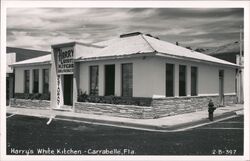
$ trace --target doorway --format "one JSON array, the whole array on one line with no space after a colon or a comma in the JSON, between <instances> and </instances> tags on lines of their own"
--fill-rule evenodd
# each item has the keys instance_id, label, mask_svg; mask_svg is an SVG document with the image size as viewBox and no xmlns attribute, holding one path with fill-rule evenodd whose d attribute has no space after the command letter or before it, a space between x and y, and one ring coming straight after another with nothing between
<instances>
[{"instance_id":1,"label":"doorway","mask_svg":"<svg viewBox=\"0 0 250 161\"><path fill-rule=\"evenodd\" d=\"M105 65L105 96L107 96L114 95L115 87L115 65Z\"/></svg>"},{"instance_id":2,"label":"doorway","mask_svg":"<svg viewBox=\"0 0 250 161\"><path fill-rule=\"evenodd\" d=\"M219 104L220 106L224 106L224 70L219 70Z\"/></svg>"},{"instance_id":3,"label":"doorway","mask_svg":"<svg viewBox=\"0 0 250 161\"><path fill-rule=\"evenodd\" d=\"M64 105L68 105L72 106L73 104L73 75L64 75L64 85L63 90L64 88L63 92L64 100Z\"/></svg>"}]
</instances>

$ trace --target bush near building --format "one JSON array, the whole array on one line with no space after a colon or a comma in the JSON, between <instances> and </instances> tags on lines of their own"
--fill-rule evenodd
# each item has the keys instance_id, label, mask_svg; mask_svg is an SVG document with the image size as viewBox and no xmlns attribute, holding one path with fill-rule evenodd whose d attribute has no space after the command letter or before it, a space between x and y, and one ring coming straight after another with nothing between
<instances>
[{"instance_id":1,"label":"bush near building","mask_svg":"<svg viewBox=\"0 0 250 161\"><path fill-rule=\"evenodd\" d=\"M42 93L31 93L33 94L27 93L15 93L14 98L17 99L24 99L39 100L50 100L50 93L40 94Z\"/></svg>"},{"instance_id":2,"label":"bush near building","mask_svg":"<svg viewBox=\"0 0 250 161\"><path fill-rule=\"evenodd\" d=\"M138 97L130 97L112 96L103 96L89 95L85 93L80 93L82 94L78 95L78 102L83 102L100 103L114 104L123 105L129 105L146 106L151 106L152 100L152 98Z\"/></svg>"}]
</instances>

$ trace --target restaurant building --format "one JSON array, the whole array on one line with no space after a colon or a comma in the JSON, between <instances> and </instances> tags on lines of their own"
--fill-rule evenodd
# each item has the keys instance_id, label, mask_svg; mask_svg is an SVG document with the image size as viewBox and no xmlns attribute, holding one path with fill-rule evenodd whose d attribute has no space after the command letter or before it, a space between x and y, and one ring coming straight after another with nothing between
<instances>
[{"instance_id":1,"label":"restaurant building","mask_svg":"<svg viewBox=\"0 0 250 161\"><path fill-rule=\"evenodd\" d=\"M7 106L9 103L9 99L14 97L14 87L15 89L14 82L15 78L14 69L8 65L12 65L14 63L41 56L50 54L50 52L43 51L39 50L34 50L21 48L11 47L7 47L6 50L6 102Z\"/></svg>"},{"instance_id":2,"label":"restaurant building","mask_svg":"<svg viewBox=\"0 0 250 161\"><path fill-rule=\"evenodd\" d=\"M212 99L216 106L221 106L230 105L236 103L235 83L236 75L236 70L239 66L233 63L194 51L182 47L159 39L148 34L144 34L137 32L121 35L114 39L93 44L87 44L78 42L74 42L52 45L51 55L44 56L27 60L12 64L15 69L15 75L17 79L15 81L15 92L17 97L11 101L12 106L31 108L39 108L59 110L68 110L76 112L135 118L156 118L207 109L208 100ZM45 94L51 95L44 103L40 97ZM39 95L39 102L35 100L36 96L30 97L33 93ZM28 94L25 98L20 99L19 95Z\"/></svg>"}]
</instances>

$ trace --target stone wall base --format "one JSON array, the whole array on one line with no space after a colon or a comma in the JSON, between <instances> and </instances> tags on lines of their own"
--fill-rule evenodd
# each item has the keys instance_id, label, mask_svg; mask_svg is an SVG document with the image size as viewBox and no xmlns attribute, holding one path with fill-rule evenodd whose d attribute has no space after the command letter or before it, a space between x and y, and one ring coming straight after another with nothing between
<instances>
[{"instance_id":1,"label":"stone wall base","mask_svg":"<svg viewBox=\"0 0 250 161\"><path fill-rule=\"evenodd\" d=\"M144 106L126 105L107 104L99 103L78 102L77 102L75 104L75 112L80 113L98 114L103 115L113 116L131 118L144 119L149 118L153 118L153 107Z\"/></svg>"},{"instance_id":2,"label":"stone wall base","mask_svg":"<svg viewBox=\"0 0 250 161\"><path fill-rule=\"evenodd\" d=\"M10 101L10 107L24 108L39 109L50 109L50 101L46 100L37 100L23 99L19 99L11 98Z\"/></svg>"},{"instance_id":3,"label":"stone wall base","mask_svg":"<svg viewBox=\"0 0 250 161\"><path fill-rule=\"evenodd\" d=\"M191 97L180 97L158 98L154 98L152 101L151 106L146 106L124 105L108 104L100 103L78 102L75 103L75 112L79 113L92 114L106 115L111 116L131 118L142 119L150 119L163 117L186 113L193 112L201 110L206 110L208 107L208 103L211 98L217 108L219 105L219 96L193 96ZM11 98L10 101L10 106L13 107L23 108L40 109L50 109L50 101L44 100L35 100L15 99ZM225 95L224 98L224 105L228 106L236 103L236 95Z\"/></svg>"},{"instance_id":4,"label":"stone wall base","mask_svg":"<svg viewBox=\"0 0 250 161\"><path fill-rule=\"evenodd\" d=\"M145 119L150 119L163 117L192 112L208 109L208 103L211 98L217 108L219 105L219 96L193 96L191 97L177 97L161 98L153 99L150 107L144 106L125 105L107 104L99 103L77 102L75 104L75 112L80 113L86 113L113 116L130 118ZM224 97L224 105L231 105L236 103L236 95L228 95Z\"/></svg>"},{"instance_id":5,"label":"stone wall base","mask_svg":"<svg viewBox=\"0 0 250 161\"><path fill-rule=\"evenodd\" d=\"M152 101L152 105L154 109L155 116L157 117L161 117L174 115L192 112L209 109L208 108L208 103L211 98L215 106L217 107L221 106L219 104L219 96L192 96L190 97L181 97L163 98L155 99ZM236 95L227 95L225 96L224 97L224 105L226 106L231 105L236 103Z\"/></svg>"}]
</instances>

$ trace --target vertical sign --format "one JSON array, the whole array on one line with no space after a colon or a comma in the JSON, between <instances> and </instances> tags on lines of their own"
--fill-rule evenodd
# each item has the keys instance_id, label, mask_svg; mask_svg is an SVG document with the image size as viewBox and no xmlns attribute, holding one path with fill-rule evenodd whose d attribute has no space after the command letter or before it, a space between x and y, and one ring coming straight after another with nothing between
<instances>
[{"instance_id":1,"label":"vertical sign","mask_svg":"<svg viewBox=\"0 0 250 161\"><path fill-rule=\"evenodd\" d=\"M59 107L60 103L60 96L61 92L60 88L61 84L60 86L61 80L60 75L58 75L57 78L57 104Z\"/></svg>"},{"instance_id":2,"label":"vertical sign","mask_svg":"<svg viewBox=\"0 0 250 161\"><path fill-rule=\"evenodd\" d=\"M74 64L73 60L74 52L73 47L63 47L65 48L60 48L58 52L57 61L57 73L60 74L73 74Z\"/></svg>"}]
</instances>

